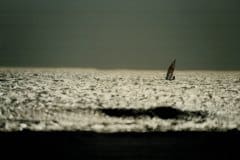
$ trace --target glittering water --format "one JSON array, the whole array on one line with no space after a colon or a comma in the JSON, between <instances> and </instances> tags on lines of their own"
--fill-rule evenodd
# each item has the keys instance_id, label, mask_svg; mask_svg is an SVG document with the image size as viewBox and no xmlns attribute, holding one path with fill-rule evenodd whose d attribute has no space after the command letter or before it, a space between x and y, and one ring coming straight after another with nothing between
<instances>
[{"instance_id":1,"label":"glittering water","mask_svg":"<svg viewBox=\"0 0 240 160\"><path fill-rule=\"evenodd\" d=\"M135 131L140 132L148 131L205 130L217 130L240 129L240 71L176 71L176 81L165 81L165 71L145 71L123 70L104 70L82 69L21 69L1 68L0 73L0 130L20 130L24 129L37 130L87 130L101 132Z\"/></svg>"}]
</instances>

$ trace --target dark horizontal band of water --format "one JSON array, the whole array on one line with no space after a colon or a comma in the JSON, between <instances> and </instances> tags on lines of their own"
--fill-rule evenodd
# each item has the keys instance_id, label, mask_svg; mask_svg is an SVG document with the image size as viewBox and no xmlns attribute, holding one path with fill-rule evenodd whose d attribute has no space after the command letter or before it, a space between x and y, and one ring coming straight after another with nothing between
<instances>
[{"instance_id":1,"label":"dark horizontal band of water","mask_svg":"<svg viewBox=\"0 0 240 160\"><path fill-rule=\"evenodd\" d=\"M189 111L185 110L185 111L179 109L175 107L169 106L158 106L160 107L156 107L148 109L137 109L119 108L102 108L97 110L109 116L116 117L132 117L136 118L141 116L145 116L156 117L164 119L178 119L197 118L202 118L202 119L207 116L207 112L199 111Z\"/></svg>"},{"instance_id":2,"label":"dark horizontal band of water","mask_svg":"<svg viewBox=\"0 0 240 160\"><path fill-rule=\"evenodd\" d=\"M186 159L235 159L236 156L240 156L238 152L240 144L240 132L235 131L227 132L182 132L138 133L105 133L83 132L36 132L24 131L22 132L0 132L1 151L1 155L10 157L15 156L22 158L33 158L29 155L34 155L39 158L60 158L69 159L73 158L96 159L179 159L177 158Z\"/></svg>"}]
</instances>

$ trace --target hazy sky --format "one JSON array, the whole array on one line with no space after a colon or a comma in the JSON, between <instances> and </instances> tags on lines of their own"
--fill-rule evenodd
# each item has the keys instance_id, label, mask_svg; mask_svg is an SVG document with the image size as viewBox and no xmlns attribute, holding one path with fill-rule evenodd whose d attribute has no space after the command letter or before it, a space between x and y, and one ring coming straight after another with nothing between
<instances>
[{"instance_id":1,"label":"hazy sky","mask_svg":"<svg viewBox=\"0 0 240 160\"><path fill-rule=\"evenodd\" d=\"M104 68L157 69L163 69L167 68L171 60L177 58L177 67L180 69L240 69L240 0L0 0L0 66L58 66L63 67L68 66Z\"/></svg>"}]
</instances>

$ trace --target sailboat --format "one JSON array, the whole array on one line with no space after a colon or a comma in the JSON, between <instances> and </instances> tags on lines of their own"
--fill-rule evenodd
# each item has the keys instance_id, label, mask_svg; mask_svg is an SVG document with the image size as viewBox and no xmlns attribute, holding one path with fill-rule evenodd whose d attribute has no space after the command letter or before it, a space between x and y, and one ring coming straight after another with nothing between
<instances>
[{"instance_id":1,"label":"sailboat","mask_svg":"<svg viewBox=\"0 0 240 160\"><path fill-rule=\"evenodd\" d=\"M174 60L170 65L168 68L167 74L165 79L168 80L175 80L175 76L173 74L175 69L176 59L174 59Z\"/></svg>"}]
</instances>

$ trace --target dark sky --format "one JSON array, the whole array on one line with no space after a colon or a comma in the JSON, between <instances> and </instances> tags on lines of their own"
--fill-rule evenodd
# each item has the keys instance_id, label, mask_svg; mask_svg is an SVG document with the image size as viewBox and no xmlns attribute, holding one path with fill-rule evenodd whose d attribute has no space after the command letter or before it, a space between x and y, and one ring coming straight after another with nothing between
<instances>
[{"instance_id":1,"label":"dark sky","mask_svg":"<svg viewBox=\"0 0 240 160\"><path fill-rule=\"evenodd\" d=\"M0 66L21 66L74 67L117 68L140 69L165 69L169 64L172 59L177 58L177 69L240 69L240 0L0 0Z\"/></svg>"}]
</instances>

